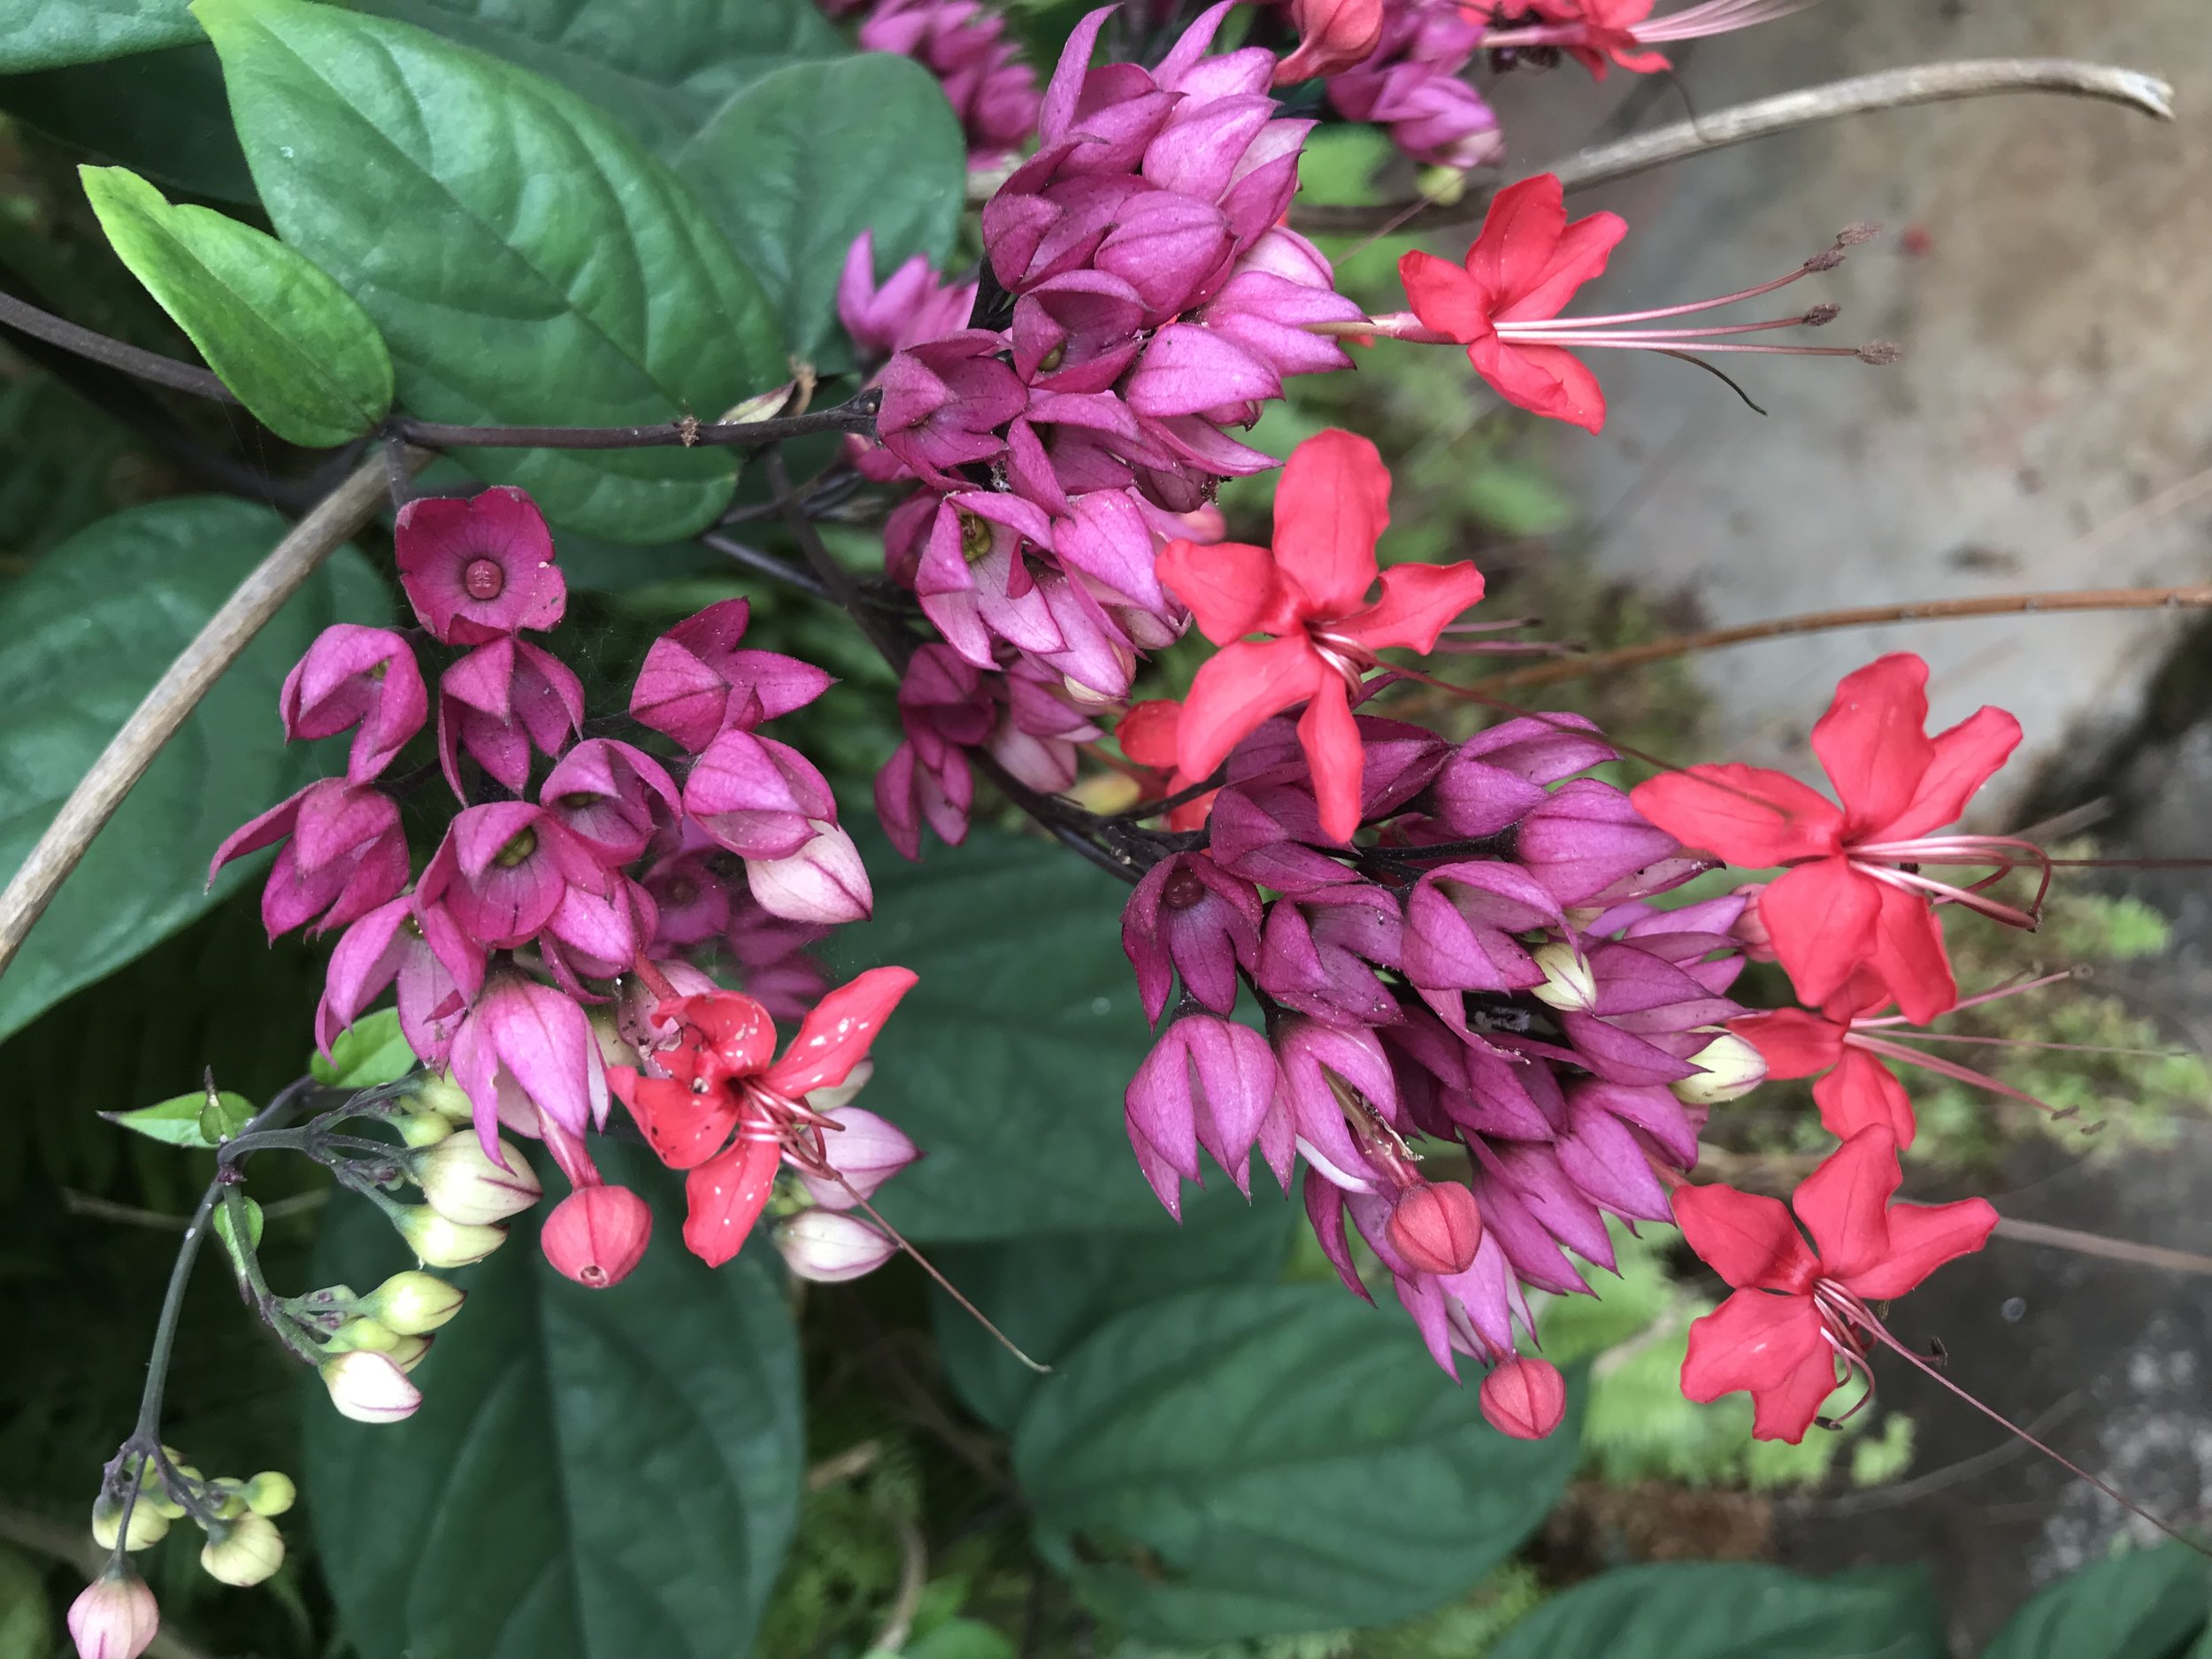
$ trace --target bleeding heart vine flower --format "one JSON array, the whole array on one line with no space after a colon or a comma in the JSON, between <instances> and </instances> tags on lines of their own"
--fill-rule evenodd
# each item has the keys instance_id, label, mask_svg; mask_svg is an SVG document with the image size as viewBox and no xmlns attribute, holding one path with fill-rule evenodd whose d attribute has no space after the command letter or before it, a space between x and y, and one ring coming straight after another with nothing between
<instances>
[{"instance_id":1,"label":"bleeding heart vine flower","mask_svg":"<svg viewBox=\"0 0 2212 1659\"><path fill-rule=\"evenodd\" d=\"M554 561L553 541L542 517L527 494L511 487L494 487L472 498L422 496L402 507L395 525L395 547L403 588L421 621L442 644L488 644L525 630L546 631L558 625L565 611L566 580Z\"/></svg>"}]
</instances>

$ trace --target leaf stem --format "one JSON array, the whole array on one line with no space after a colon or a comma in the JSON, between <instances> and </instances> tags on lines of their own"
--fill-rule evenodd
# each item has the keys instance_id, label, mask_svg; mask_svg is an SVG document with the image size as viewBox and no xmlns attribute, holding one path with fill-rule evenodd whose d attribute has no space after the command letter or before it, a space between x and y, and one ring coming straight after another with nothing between
<instances>
[{"instance_id":1,"label":"leaf stem","mask_svg":"<svg viewBox=\"0 0 2212 1659\"><path fill-rule=\"evenodd\" d=\"M204 397L234 404L239 401L213 372L161 354L138 348L71 322L0 290L0 324L137 378Z\"/></svg>"},{"instance_id":2,"label":"leaf stem","mask_svg":"<svg viewBox=\"0 0 2212 1659\"><path fill-rule=\"evenodd\" d=\"M726 447L765 448L790 439L826 432L865 433L872 431L880 393L872 388L839 405L797 415L749 422L703 423L691 418L647 426L605 427L555 426L512 426L442 424L395 416L387 428L409 442L434 449L494 447L599 450L657 447Z\"/></svg>"}]
</instances>

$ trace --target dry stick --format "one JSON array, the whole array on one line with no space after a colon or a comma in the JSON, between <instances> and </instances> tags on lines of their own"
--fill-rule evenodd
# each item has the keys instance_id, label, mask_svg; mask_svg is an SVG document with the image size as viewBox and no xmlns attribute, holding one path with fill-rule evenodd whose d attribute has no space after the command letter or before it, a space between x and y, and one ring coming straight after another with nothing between
<instances>
[{"instance_id":1,"label":"dry stick","mask_svg":"<svg viewBox=\"0 0 2212 1659\"><path fill-rule=\"evenodd\" d=\"M385 459L380 453L355 471L300 522L246 579L161 677L78 784L0 896L0 972L5 969L54 895L119 806L212 685L315 569L373 515L388 494ZM418 451L417 467L432 458Z\"/></svg>"},{"instance_id":2,"label":"dry stick","mask_svg":"<svg viewBox=\"0 0 2212 1659\"><path fill-rule=\"evenodd\" d=\"M2171 88L2154 76L2122 67L2059 58L1993 58L1920 65L1842 80L1734 106L1622 140L1583 149L1531 173L1552 172L1571 190L1619 179L1690 156L1848 115L1967 97L2024 91L2070 94L2121 104L2162 119L2172 119ZM1471 222L1486 211L1490 190L1471 190L1457 202L1399 201L1371 205L1294 205L1291 223L1302 232L1359 234L1394 224L1409 232Z\"/></svg>"},{"instance_id":3,"label":"dry stick","mask_svg":"<svg viewBox=\"0 0 2212 1659\"><path fill-rule=\"evenodd\" d=\"M2109 1238L2105 1235L2051 1225L2005 1217L1997 1221L1994 1234L2025 1243L2043 1245L2141 1265L2199 1275L2212 1275L2212 1256Z\"/></svg>"}]
</instances>

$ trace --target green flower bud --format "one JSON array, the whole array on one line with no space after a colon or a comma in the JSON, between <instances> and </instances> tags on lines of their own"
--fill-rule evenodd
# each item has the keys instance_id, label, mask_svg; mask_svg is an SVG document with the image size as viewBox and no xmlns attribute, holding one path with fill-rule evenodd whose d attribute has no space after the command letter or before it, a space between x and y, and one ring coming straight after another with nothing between
<instances>
[{"instance_id":1,"label":"green flower bud","mask_svg":"<svg viewBox=\"0 0 2212 1659\"><path fill-rule=\"evenodd\" d=\"M385 1353L391 1351L401 1340L399 1333L378 1319L368 1317L356 1317L347 1321L330 1337L325 1346L325 1352L334 1354L357 1351Z\"/></svg>"},{"instance_id":2,"label":"green flower bud","mask_svg":"<svg viewBox=\"0 0 2212 1659\"><path fill-rule=\"evenodd\" d=\"M504 1242L504 1227L463 1224L449 1218L428 1205L403 1206L396 1227L425 1266L453 1269L481 1260Z\"/></svg>"},{"instance_id":3,"label":"green flower bud","mask_svg":"<svg viewBox=\"0 0 2212 1659\"><path fill-rule=\"evenodd\" d=\"M457 1123L466 1122L473 1117L473 1106L467 1094L451 1080L449 1074L443 1072L425 1072L418 1081L415 1091L416 1102L424 1110L437 1113Z\"/></svg>"},{"instance_id":4,"label":"green flower bud","mask_svg":"<svg viewBox=\"0 0 2212 1659\"><path fill-rule=\"evenodd\" d=\"M1532 961L1546 975L1543 982L1530 988L1530 994L1547 1005L1562 1011L1587 1012L1594 1007L1596 994L1594 977L1587 962L1570 945L1555 942L1540 946L1531 953Z\"/></svg>"},{"instance_id":5,"label":"green flower bud","mask_svg":"<svg viewBox=\"0 0 2212 1659\"><path fill-rule=\"evenodd\" d=\"M365 1423L389 1423L405 1419L419 1407L422 1396L389 1356L357 1350L323 1361L318 1369L336 1409L345 1417Z\"/></svg>"},{"instance_id":6,"label":"green flower bud","mask_svg":"<svg viewBox=\"0 0 2212 1659\"><path fill-rule=\"evenodd\" d=\"M1701 1069L1697 1074L1669 1085L1673 1094L1686 1104L1709 1106L1737 1099L1758 1086L1767 1076L1766 1060L1755 1046L1729 1032L1716 1028L1714 1039L1690 1058L1690 1063Z\"/></svg>"},{"instance_id":7,"label":"green flower bud","mask_svg":"<svg viewBox=\"0 0 2212 1659\"><path fill-rule=\"evenodd\" d=\"M388 1356L405 1372L411 1372L429 1352L434 1339L426 1335L414 1334L399 1337Z\"/></svg>"},{"instance_id":8,"label":"green flower bud","mask_svg":"<svg viewBox=\"0 0 2212 1659\"><path fill-rule=\"evenodd\" d=\"M142 1494L131 1509L128 1535L124 1546L129 1551L142 1550L159 1541L168 1532L171 1522ZM104 1549L113 1549L121 1532L123 1505L119 1498L103 1491L93 1506L91 1531L95 1541Z\"/></svg>"},{"instance_id":9,"label":"green flower bud","mask_svg":"<svg viewBox=\"0 0 2212 1659\"><path fill-rule=\"evenodd\" d=\"M220 1582L241 1587L259 1584L272 1576L282 1563L285 1551L282 1537L271 1521L264 1516L249 1511L234 1520L219 1523L211 1528L200 1557L203 1569Z\"/></svg>"},{"instance_id":10,"label":"green flower bud","mask_svg":"<svg viewBox=\"0 0 2212 1659\"><path fill-rule=\"evenodd\" d=\"M234 1478L219 1478L209 1485L206 1495L219 1517L224 1519L234 1519L246 1512L249 1507L244 1499L244 1483Z\"/></svg>"},{"instance_id":11,"label":"green flower bud","mask_svg":"<svg viewBox=\"0 0 2212 1659\"><path fill-rule=\"evenodd\" d=\"M296 1489L293 1481L280 1471L264 1471L246 1483L243 1494L246 1504L257 1515L273 1517L288 1512L296 1502Z\"/></svg>"},{"instance_id":12,"label":"green flower bud","mask_svg":"<svg viewBox=\"0 0 2212 1659\"><path fill-rule=\"evenodd\" d=\"M477 1227L502 1221L529 1208L542 1195L540 1183L518 1149L503 1137L496 1142L504 1170L487 1155L474 1134L458 1134L445 1140L412 1161L411 1174L429 1206L451 1221Z\"/></svg>"},{"instance_id":13,"label":"green flower bud","mask_svg":"<svg viewBox=\"0 0 2212 1659\"><path fill-rule=\"evenodd\" d=\"M411 1270L391 1276L361 1303L361 1312L379 1320L396 1333L406 1336L421 1335L440 1328L457 1313L465 1299L465 1293L432 1274Z\"/></svg>"},{"instance_id":14,"label":"green flower bud","mask_svg":"<svg viewBox=\"0 0 2212 1659\"><path fill-rule=\"evenodd\" d=\"M455 1131L455 1121L437 1112L426 1111L403 1116L394 1120L395 1125L407 1147L420 1148L434 1146L451 1136Z\"/></svg>"}]
</instances>

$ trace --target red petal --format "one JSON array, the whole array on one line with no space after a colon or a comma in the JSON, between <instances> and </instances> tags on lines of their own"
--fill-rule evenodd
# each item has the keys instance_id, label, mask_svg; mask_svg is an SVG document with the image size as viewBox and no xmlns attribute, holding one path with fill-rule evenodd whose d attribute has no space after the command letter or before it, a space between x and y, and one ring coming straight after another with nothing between
<instances>
[{"instance_id":1,"label":"red petal","mask_svg":"<svg viewBox=\"0 0 2212 1659\"><path fill-rule=\"evenodd\" d=\"M1916 1132L1916 1118L1905 1087L1878 1057L1861 1048L1847 1047L1836 1069L1814 1085L1813 1094L1824 1127L1840 1139L1847 1139L1865 1128L1878 1127L1890 1131L1900 1148L1909 1147Z\"/></svg>"},{"instance_id":2,"label":"red petal","mask_svg":"<svg viewBox=\"0 0 2212 1659\"><path fill-rule=\"evenodd\" d=\"M1888 1204L1901 1180L1894 1135L1886 1127L1873 1126L1852 1135L1798 1186L1790 1203L1812 1235L1819 1255L1823 1276L1847 1281L1886 1258L1890 1249L1886 1217Z\"/></svg>"},{"instance_id":3,"label":"red petal","mask_svg":"<svg viewBox=\"0 0 2212 1659\"><path fill-rule=\"evenodd\" d=\"M915 973L902 967L887 966L870 970L824 995L807 1015L791 1044L762 1079L768 1088L795 1098L818 1088L836 1087L865 1056L882 1024L917 980Z\"/></svg>"},{"instance_id":4,"label":"red petal","mask_svg":"<svg viewBox=\"0 0 2212 1659\"><path fill-rule=\"evenodd\" d=\"M1844 1026L1803 1010L1779 1010L1731 1021L1728 1027L1737 1035L1752 1043L1766 1061L1769 1078L1792 1079L1813 1076L1834 1067L1843 1056Z\"/></svg>"},{"instance_id":5,"label":"red petal","mask_svg":"<svg viewBox=\"0 0 2212 1659\"><path fill-rule=\"evenodd\" d=\"M1935 757L1933 746L1924 732L1927 714L1925 661L1910 653L1894 653L1844 677L1829 708L1812 730L1811 743L1846 810L1846 840L1864 839L1903 813Z\"/></svg>"},{"instance_id":6,"label":"red petal","mask_svg":"<svg viewBox=\"0 0 2212 1659\"><path fill-rule=\"evenodd\" d=\"M1131 707L1116 726L1116 736L1126 758L1139 765L1168 772L1175 767L1177 733L1182 705L1175 700L1162 698L1138 703Z\"/></svg>"},{"instance_id":7,"label":"red petal","mask_svg":"<svg viewBox=\"0 0 2212 1659\"><path fill-rule=\"evenodd\" d=\"M1187 776L1198 780L1210 776L1233 748L1270 717L1310 696L1320 677L1330 672L1302 636L1258 642L1240 641L1225 646L1199 668L1178 726L1178 766Z\"/></svg>"},{"instance_id":8,"label":"red petal","mask_svg":"<svg viewBox=\"0 0 2212 1659\"><path fill-rule=\"evenodd\" d=\"M1975 791L2003 765L2022 737L2018 721L2006 711L1987 706L1932 739L1933 757L1911 801L1900 816L1874 833L1881 840L1913 839L1957 821Z\"/></svg>"},{"instance_id":9,"label":"red petal","mask_svg":"<svg viewBox=\"0 0 2212 1659\"><path fill-rule=\"evenodd\" d=\"M1924 1025L1955 1006L1957 1000L1956 984L1946 954L1940 923L1934 906L1914 892L1863 878L1879 890L1879 910L1872 933L1872 951L1868 964L1896 1001L1908 1023Z\"/></svg>"},{"instance_id":10,"label":"red petal","mask_svg":"<svg viewBox=\"0 0 2212 1659\"><path fill-rule=\"evenodd\" d=\"M1627 222L1614 212L1601 211L1568 225L1536 284L1524 292L1508 296L1494 314L1502 319L1517 321L1547 319L1556 316L1581 286L1604 272L1612 249L1626 235Z\"/></svg>"},{"instance_id":11,"label":"red petal","mask_svg":"<svg viewBox=\"0 0 2212 1659\"><path fill-rule=\"evenodd\" d=\"M1191 611L1203 637L1224 647L1259 629L1261 622L1281 609L1282 597L1273 555L1267 549L1226 541L1205 546L1177 539L1158 554L1155 567L1160 580Z\"/></svg>"},{"instance_id":12,"label":"red petal","mask_svg":"<svg viewBox=\"0 0 2212 1659\"><path fill-rule=\"evenodd\" d=\"M1744 1193L1724 1185L1685 1185L1677 1188L1671 1200L1675 1217L1691 1249L1734 1288L1774 1290L1802 1294L1809 1291L1819 1266L1786 1208L1778 1199Z\"/></svg>"},{"instance_id":13,"label":"red petal","mask_svg":"<svg viewBox=\"0 0 2212 1659\"><path fill-rule=\"evenodd\" d=\"M1650 779L1632 790L1632 802L1643 817L1688 847L1706 849L1730 864L1748 869L1761 869L1838 851L1841 815L1834 805L1816 791L1780 772L1735 764L1696 766Z\"/></svg>"},{"instance_id":14,"label":"red petal","mask_svg":"<svg viewBox=\"0 0 2212 1659\"><path fill-rule=\"evenodd\" d=\"M1869 1300L1878 1301L1900 1295L1919 1285L1934 1269L1958 1256L1980 1250L2000 1217L1985 1199L1971 1198L1954 1202L1932 1205L1902 1203L1893 1205L1887 1214L1888 1255L1881 1263L1846 1280L1847 1288Z\"/></svg>"},{"instance_id":15,"label":"red petal","mask_svg":"<svg viewBox=\"0 0 2212 1659\"><path fill-rule=\"evenodd\" d=\"M1770 883L1760 895L1760 914L1768 929L1778 960L1791 979L1801 1002L1816 1005L1824 1002L1862 965L1876 956L1876 923L1885 901L1885 885L1855 869L1847 859L1835 856L1797 866Z\"/></svg>"},{"instance_id":16,"label":"red petal","mask_svg":"<svg viewBox=\"0 0 2212 1659\"><path fill-rule=\"evenodd\" d=\"M1332 630L1371 651L1395 647L1427 653L1445 627L1484 596L1485 580L1471 564L1463 561L1445 566L1415 564L1396 565L1381 572L1382 596L1377 603L1345 618Z\"/></svg>"},{"instance_id":17,"label":"red petal","mask_svg":"<svg viewBox=\"0 0 2212 1659\"><path fill-rule=\"evenodd\" d=\"M671 1169L690 1169L702 1164L721 1149L738 1118L737 1096L728 1088L714 1088L703 1095L695 1094L687 1086L669 1079L647 1078L627 1066L608 1066L605 1071L611 1089L625 1105L657 1156Z\"/></svg>"},{"instance_id":18,"label":"red petal","mask_svg":"<svg viewBox=\"0 0 2212 1659\"><path fill-rule=\"evenodd\" d=\"M1303 592L1309 616L1342 618L1361 608L1377 576L1376 545L1388 521L1390 476L1371 441L1348 432L1329 428L1299 444L1286 461L1275 495L1273 556L1278 568Z\"/></svg>"},{"instance_id":19,"label":"red petal","mask_svg":"<svg viewBox=\"0 0 2212 1659\"><path fill-rule=\"evenodd\" d=\"M1350 711L1346 684L1340 675L1324 673L1298 724L1298 736L1312 773L1323 833L1335 840L1348 842L1360 825L1363 750L1358 729Z\"/></svg>"},{"instance_id":20,"label":"red petal","mask_svg":"<svg viewBox=\"0 0 2212 1659\"><path fill-rule=\"evenodd\" d=\"M687 1248L710 1267L718 1267L739 1252L772 1194L781 1156L775 1141L741 1138L721 1155L694 1170L686 1179L688 1215L682 1233Z\"/></svg>"},{"instance_id":21,"label":"red petal","mask_svg":"<svg viewBox=\"0 0 2212 1659\"><path fill-rule=\"evenodd\" d=\"M1425 326L1466 344L1490 334L1491 296L1460 266L1430 253L1416 250L1402 256L1398 269L1411 309Z\"/></svg>"},{"instance_id":22,"label":"red petal","mask_svg":"<svg viewBox=\"0 0 2212 1659\"><path fill-rule=\"evenodd\" d=\"M1481 229L1465 260L1467 273L1499 303L1536 291L1558 252L1566 225L1562 184L1556 175L1545 173L1518 181L1499 191L1492 201Z\"/></svg>"},{"instance_id":23,"label":"red petal","mask_svg":"<svg viewBox=\"0 0 2212 1659\"><path fill-rule=\"evenodd\" d=\"M1607 413L1604 397L1592 372L1566 349L1558 346L1509 344L1494 336L1469 345L1469 361L1498 395L1517 407L1596 433L1602 429Z\"/></svg>"},{"instance_id":24,"label":"red petal","mask_svg":"<svg viewBox=\"0 0 2212 1659\"><path fill-rule=\"evenodd\" d=\"M1799 1442L1817 1415L1822 1403L1836 1386L1835 1356L1824 1338L1820 1320L1809 1299L1740 1290L1714 1312L1692 1322L1681 1380L1685 1396L1704 1403L1740 1389L1753 1394L1755 1405L1755 1438Z\"/></svg>"}]
</instances>

